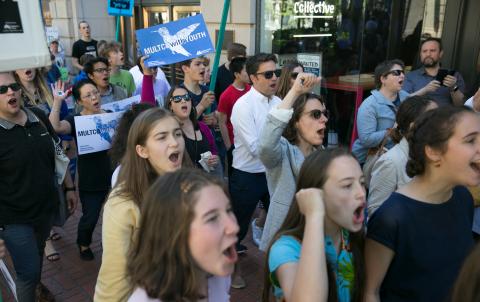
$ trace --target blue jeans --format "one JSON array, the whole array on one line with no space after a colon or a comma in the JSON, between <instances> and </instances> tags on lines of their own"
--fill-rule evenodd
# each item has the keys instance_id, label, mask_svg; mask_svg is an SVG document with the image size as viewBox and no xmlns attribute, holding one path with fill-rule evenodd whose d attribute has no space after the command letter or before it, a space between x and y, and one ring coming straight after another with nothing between
<instances>
[{"instance_id":1,"label":"blue jeans","mask_svg":"<svg viewBox=\"0 0 480 302\"><path fill-rule=\"evenodd\" d=\"M82 206L82 216L79 221L78 225L77 234L77 244L83 246L88 247L91 243L92 239L92 235L97 224L102 207L108 193L108 189L104 191L80 191L79 193Z\"/></svg>"},{"instance_id":2,"label":"blue jeans","mask_svg":"<svg viewBox=\"0 0 480 302\"><path fill-rule=\"evenodd\" d=\"M5 242L7 248L12 259L17 278L16 279L16 290L19 302L31 302L35 301L35 292L37 284L40 283L43 260L43 255L45 246L45 242L49 235L52 224L52 217L47 217L34 224L12 224L3 226L0 230L0 236Z\"/></svg>"}]
</instances>

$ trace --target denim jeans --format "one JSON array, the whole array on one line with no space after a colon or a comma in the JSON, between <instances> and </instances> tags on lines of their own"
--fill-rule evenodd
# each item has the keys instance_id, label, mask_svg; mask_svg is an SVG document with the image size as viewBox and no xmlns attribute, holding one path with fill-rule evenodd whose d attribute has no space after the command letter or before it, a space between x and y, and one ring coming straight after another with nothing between
<instances>
[{"instance_id":1,"label":"denim jeans","mask_svg":"<svg viewBox=\"0 0 480 302\"><path fill-rule=\"evenodd\" d=\"M12 259L17 278L15 279L17 296L19 302L34 302L36 286L41 281L41 275L45 242L49 235L52 224L52 216L42 219L34 224L11 224L2 226L3 230L0 230L0 236L5 242L6 247Z\"/></svg>"},{"instance_id":2,"label":"denim jeans","mask_svg":"<svg viewBox=\"0 0 480 302\"><path fill-rule=\"evenodd\" d=\"M239 243L243 240L247 233L250 223L251 218L259 201L262 201L267 211L270 198L267 184L266 175L265 173L249 173L233 168L231 177L229 179L229 186L232 202L233 210L240 228L238 235Z\"/></svg>"},{"instance_id":3,"label":"denim jeans","mask_svg":"<svg viewBox=\"0 0 480 302\"><path fill-rule=\"evenodd\" d=\"M92 235L98 221L99 216L104 202L108 193L108 189L103 191L80 191L79 193L82 206L82 216L79 221L78 225L77 236L77 244L83 246L88 247L91 243L92 239Z\"/></svg>"}]
</instances>

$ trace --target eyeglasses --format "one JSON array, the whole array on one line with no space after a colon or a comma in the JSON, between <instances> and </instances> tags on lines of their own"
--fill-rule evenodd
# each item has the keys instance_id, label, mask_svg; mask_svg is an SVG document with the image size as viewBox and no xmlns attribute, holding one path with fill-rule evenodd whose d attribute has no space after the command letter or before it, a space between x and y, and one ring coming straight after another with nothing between
<instances>
[{"instance_id":1,"label":"eyeglasses","mask_svg":"<svg viewBox=\"0 0 480 302\"><path fill-rule=\"evenodd\" d=\"M9 88L13 90L13 91L17 91L21 89L21 88L20 84L16 83L12 83L8 85L4 85L0 86L0 94L3 94L7 93Z\"/></svg>"},{"instance_id":2,"label":"eyeglasses","mask_svg":"<svg viewBox=\"0 0 480 302\"><path fill-rule=\"evenodd\" d=\"M181 95L173 96L169 99L175 103L179 103L183 100L187 102L191 101L191 98L189 94L184 94L186 95Z\"/></svg>"},{"instance_id":3,"label":"eyeglasses","mask_svg":"<svg viewBox=\"0 0 480 302\"><path fill-rule=\"evenodd\" d=\"M275 74L277 78L280 77L281 73L281 70L269 70L271 71L259 72L261 73L256 73L256 75L262 75L266 78L264 79L271 79L273 76Z\"/></svg>"},{"instance_id":4,"label":"eyeglasses","mask_svg":"<svg viewBox=\"0 0 480 302\"><path fill-rule=\"evenodd\" d=\"M400 76L401 74L405 74L404 71L405 70L392 70L388 72L384 75L387 76L390 74L394 75L395 76Z\"/></svg>"},{"instance_id":5,"label":"eyeglasses","mask_svg":"<svg viewBox=\"0 0 480 302\"><path fill-rule=\"evenodd\" d=\"M325 109L325 110L314 109L310 111L303 114L309 114L313 119L318 120L323 116L328 119L329 117L329 111Z\"/></svg>"},{"instance_id":6,"label":"eyeglasses","mask_svg":"<svg viewBox=\"0 0 480 302\"><path fill-rule=\"evenodd\" d=\"M88 99L92 100L94 98L98 98L100 94L100 92L98 91L92 91L92 92L80 98L84 99Z\"/></svg>"},{"instance_id":7,"label":"eyeglasses","mask_svg":"<svg viewBox=\"0 0 480 302\"><path fill-rule=\"evenodd\" d=\"M292 72L291 74L291 78L294 80L296 80L297 77L299 73L297 72Z\"/></svg>"},{"instance_id":8,"label":"eyeglasses","mask_svg":"<svg viewBox=\"0 0 480 302\"><path fill-rule=\"evenodd\" d=\"M99 73L110 72L110 68L96 68L98 69L94 69L93 71Z\"/></svg>"}]
</instances>

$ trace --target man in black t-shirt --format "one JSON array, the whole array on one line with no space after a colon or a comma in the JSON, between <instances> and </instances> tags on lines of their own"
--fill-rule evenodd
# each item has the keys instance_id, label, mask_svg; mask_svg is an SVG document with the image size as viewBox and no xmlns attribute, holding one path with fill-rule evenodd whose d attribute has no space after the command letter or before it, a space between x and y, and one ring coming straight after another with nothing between
<instances>
[{"instance_id":1,"label":"man in black t-shirt","mask_svg":"<svg viewBox=\"0 0 480 302\"><path fill-rule=\"evenodd\" d=\"M217 106L221 95L233 82L234 78L229 68L231 60L237 57L246 57L246 48L243 44L237 43L233 43L228 47L227 54L227 60L229 61L219 67L217 73L217 78L215 86L215 98L217 102Z\"/></svg>"},{"instance_id":2,"label":"man in black t-shirt","mask_svg":"<svg viewBox=\"0 0 480 302\"><path fill-rule=\"evenodd\" d=\"M85 54L90 54L96 57L97 55L97 41L91 38L90 25L85 21L81 21L79 24L79 30L81 38L75 42L72 47L72 62L73 66L83 71L83 66L79 62L80 57Z\"/></svg>"}]
</instances>

